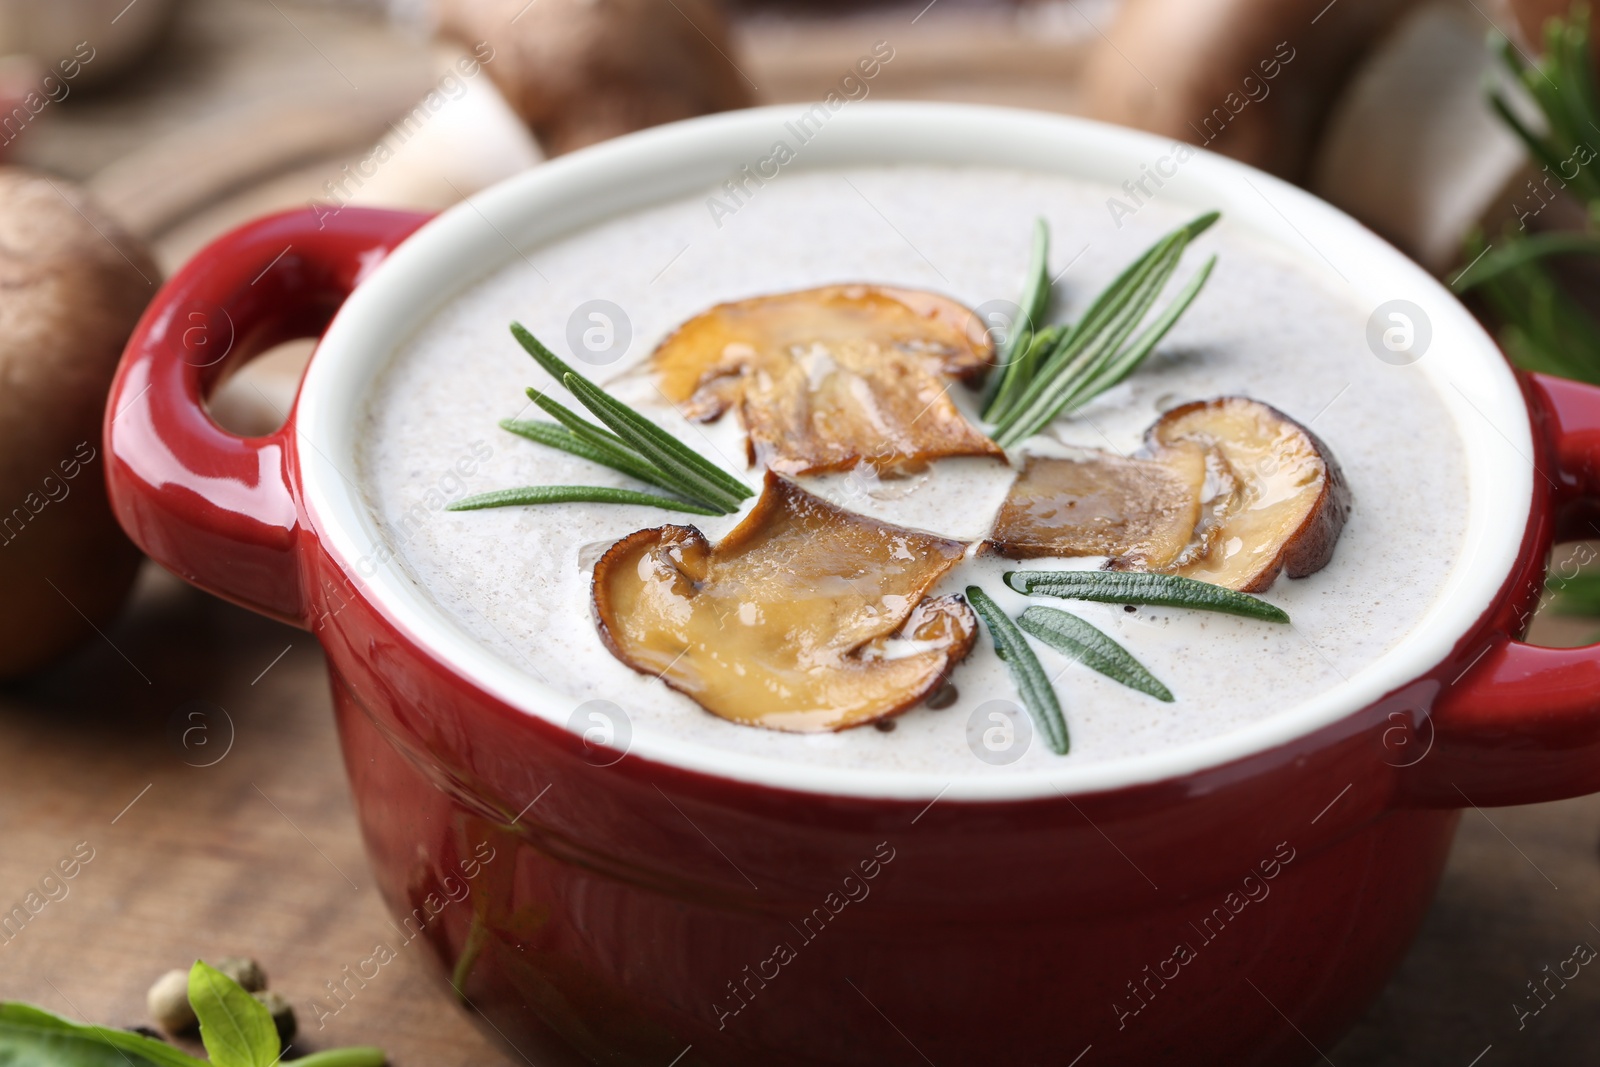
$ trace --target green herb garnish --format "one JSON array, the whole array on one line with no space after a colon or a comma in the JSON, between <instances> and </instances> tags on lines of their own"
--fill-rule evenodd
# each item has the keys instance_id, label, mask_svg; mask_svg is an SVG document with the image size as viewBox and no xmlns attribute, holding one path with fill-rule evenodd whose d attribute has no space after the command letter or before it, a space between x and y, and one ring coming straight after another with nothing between
<instances>
[{"instance_id":1,"label":"green herb garnish","mask_svg":"<svg viewBox=\"0 0 1600 1067\"><path fill-rule=\"evenodd\" d=\"M1065 721L1054 688L1023 634L999 606L978 586L967 586L966 598L990 631L998 656L1007 664L1022 701L1045 736L1052 750L1061 755L1069 753L1070 742Z\"/></svg>"},{"instance_id":2,"label":"green herb garnish","mask_svg":"<svg viewBox=\"0 0 1600 1067\"><path fill-rule=\"evenodd\" d=\"M1121 684L1167 702L1175 700L1172 693L1116 641L1089 623L1065 611L1048 607L1032 606L1016 621L1019 627L1048 645Z\"/></svg>"},{"instance_id":3,"label":"green herb garnish","mask_svg":"<svg viewBox=\"0 0 1600 1067\"><path fill-rule=\"evenodd\" d=\"M595 425L544 393L530 388L527 393L534 403L555 418L555 422L504 420L500 426L509 432L606 466L674 494L670 497L615 488L584 486L531 486L479 494L451 504L448 510L459 511L517 505L574 502L639 504L696 514L719 515L737 512L741 501L755 494L746 484L687 447L665 430L612 397L560 359L519 323L513 323L510 331L523 348L605 426Z\"/></svg>"},{"instance_id":4,"label":"green herb garnish","mask_svg":"<svg viewBox=\"0 0 1600 1067\"><path fill-rule=\"evenodd\" d=\"M48 1064L57 1067L274 1067L283 1058L279 1038L268 1009L227 976L198 960L189 973L189 996L210 1061L197 1058L159 1040L128 1031L77 1023L23 1003L0 1003L0 1064ZM382 1067L387 1061L381 1049L353 1047L319 1052L292 1061L299 1067Z\"/></svg>"},{"instance_id":5,"label":"green herb garnish","mask_svg":"<svg viewBox=\"0 0 1600 1067\"><path fill-rule=\"evenodd\" d=\"M1032 247L1025 286L1019 305L1018 320L1012 324L1004 345L998 354L995 371L990 374L984 411L998 410L1009 404L1012 398L1007 391L1008 385L1013 391L1025 375L1010 369L1027 354L1037 335L1051 295L1051 284L1048 270L1049 228L1044 219L1035 219Z\"/></svg>"},{"instance_id":6,"label":"green herb garnish","mask_svg":"<svg viewBox=\"0 0 1600 1067\"><path fill-rule=\"evenodd\" d=\"M1066 599L1118 604L1138 604L1184 608L1230 614L1271 622L1288 623L1291 619L1283 610L1261 599L1209 583L1174 575L1138 572L1080 571L1013 571L1004 573L1004 581L1012 589L1026 595L1043 595Z\"/></svg>"},{"instance_id":7,"label":"green herb garnish","mask_svg":"<svg viewBox=\"0 0 1600 1067\"><path fill-rule=\"evenodd\" d=\"M27 1004L9 1002L0 1004L0 1064L50 1064L62 1067L123 1067L130 1062L136 1067L191 1067L205 1063L159 1040L128 1031L76 1023Z\"/></svg>"},{"instance_id":8,"label":"green herb garnish","mask_svg":"<svg viewBox=\"0 0 1600 1067\"><path fill-rule=\"evenodd\" d=\"M571 485L553 485L523 487L489 492L462 499L451 505L450 511L466 511L511 506L577 502L589 502L644 505L702 515L719 515L727 512L659 495L611 487Z\"/></svg>"},{"instance_id":9,"label":"green herb garnish","mask_svg":"<svg viewBox=\"0 0 1600 1067\"><path fill-rule=\"evenodd\" d=\"M202 961L196 961L189 975L189 1000L200 1023L201 1037L213 1062L241 1067L272 1067L280 1057L280 1041L269 1011L236 982Z\"/></svg>"},{"instance_id":10,"label":"green herb garnish","mask_svg":"<svg viewBox=\"0 0 1600 1067\"><path fill-rule=\"evenodd\" d=\"M1537 134L1500 90L1490 90L1490 105L1524 145L1533 163L1542 168L1544 190L1553 181L1587 207L1587 232L1532 232L1527 223L1547 206L1547 196L1530 180L1517 206L1518 226L1507 225L1491 244L1482 233L1472 233L1466 244L1467 267L1450 283L1461 292L1476 291L1497 321L1497 339L1515 363L1526 369L1600 383L1600 330L1590 310L1550 270L1548 259L1569 255L1583 261L1600 253L1600 167L1596 163L1600 132L1600 97L1591 60L1589 19L1586 5L1576 5L1569 20L1551 19L1545 25L1544 57L1536 64L1527 63L1509 41L1500 37L1496 43L1501 64L1540 111L1545 131Z\"/></svg>"},{"instance_id":11,"label":"green herb garnish","mask_svg":"<svg viewBox=\"0 0 1600 1067\"><path fill-rule=\"evenodd\" d=\"M1581 571L1571 575L1552 574L1547 577L1546 588L1554 594L1553 608L1556 614L1574 616L1591 616L1600 615L1600 573L1592 571Z\"/></svg>"},{"instance_id":12,"label":"green herb garnish","mask_svg":"<svg viewBox=\"0 0 1600 1067\"><path fill-rule=\"evenodd\" d=\"M1048 300L1049 280L1043 254L1045 228L1042 220L1037 224L1034 256L1022 300L1026 330L1013 329L998 373L999 380L983 413L998 444L1008 448L1039 432L1064 411L1073 411L1123 380L1145 360L1195 298L1217 262L1213 255L1142 331L1135 334L1161 294L1189 243L1212 225L1220 215L1210 211L1165 236L1127 268L1094 301L1077 323L1053 333L1033 327Z\"/></svg>"}]
</instances>

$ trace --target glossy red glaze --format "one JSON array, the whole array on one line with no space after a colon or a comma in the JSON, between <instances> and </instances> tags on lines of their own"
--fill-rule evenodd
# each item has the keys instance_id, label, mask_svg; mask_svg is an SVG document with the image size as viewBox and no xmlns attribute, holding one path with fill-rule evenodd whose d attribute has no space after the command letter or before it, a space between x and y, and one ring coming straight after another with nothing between
<instances>
[{"instance_id":1,"label":"glossy red glaze","mask_svg":"<svg viewBox=\"0 0 1600 1067\"><path fill-rule=\"evenodd\" d=\"M293 428L245 442L211 425L199 399L226 366L286 337L317 332L360 275L422 220L347 207L321 230L310 212L270 218L222 239L179 272L147 314L129 347L107 414L112 499L128 532L158 560L204 587L313 629L328 654L345 757L373 867L397 921L387 949L433 953L465 999L531 1061L543 1064L1066 1064L1092 1046L1085 1064L1289 1064L1314 1060L1380 989L1428 908L1461 806L1547 800L1600 788L1600 648L1542 651L1516 642L1539 595L1543 563L1558 521L1581 524L1600 487L1600 390L1534 376L1524 382L1539 433L1539 483L1518 571L1449 659L1391 696L1295 743L1183 778L1102 793L1007 803L892 801L796 793L742 784L631 757L601 767L577 735L496 701L394 624L323 545L298 499ZM234 329L228 358L200 366L182 332L191 308ZM351 969L370 979L383 964L377 955Z\"/></svg>"}]
</instances>

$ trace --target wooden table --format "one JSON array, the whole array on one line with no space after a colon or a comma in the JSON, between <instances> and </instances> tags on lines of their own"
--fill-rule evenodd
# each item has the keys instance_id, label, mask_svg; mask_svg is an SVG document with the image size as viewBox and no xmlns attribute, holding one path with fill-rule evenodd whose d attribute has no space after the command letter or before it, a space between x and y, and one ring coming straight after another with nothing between
<instances>
[{"instance_id":1,"label":"wooden table","mask_svg":"<svg viewBox=\"0 0 1600 1067\"><path fill-rule=\"evenodd\" d=\"M483 1036L412 950L397 959L318 1032L308 1002L387 934L386 917L366 869L333 731L323 658L311 637L206 597L150 566L126 614L104 636L33 682L0 690L0 911L7 911L83 841L94 857L13 939L0 934L0 997L27 1000L68 1015L116 1024L144 1023L143 991L159 973L202 957L253 953L299 1009L308 1048L371 1042L389 1050L397 1067L477 1067L526 1061ZM1600 945L1600 797L1534 807L1467 812L1438 899L1417 942L1378 1004L1340 1045L1319 1051L1338 1066L1462 1067L1535 1062L1552 1067L1593 1064L1600 1045L1600 973L1586 969L1521 1031L1515 1009L1544 965L1566 959L1578 942ZM289 4L220 0L197 6L159 69L28 134L21 159L84 178L121 172L118 189L149 192L149 179L125 163L163 138L168 147L223 127L216 108L249 108L273 84L293 85L347 116L342 132L321 130L261 181L215 190L202 221L165 218L152 228L170 263L217 227L304 195L302 179L370 139L375 97L403 100L428 70L418 43L366 24ZM1019 40L991 22L940 22L932 16L895 38L901 58L879 86L883 94L973 98L1069 109L1074 99L1070 62L1082 45L1067 34ZM868 20L809 27L757 19L742 35L751 73L769 99L809 99L880 33ZM1595 626L1541 617L1538 632L1553 643L1579 644ZM362 101L341 80L352 73L367 87Z\"/></svg>"}]
</instances>

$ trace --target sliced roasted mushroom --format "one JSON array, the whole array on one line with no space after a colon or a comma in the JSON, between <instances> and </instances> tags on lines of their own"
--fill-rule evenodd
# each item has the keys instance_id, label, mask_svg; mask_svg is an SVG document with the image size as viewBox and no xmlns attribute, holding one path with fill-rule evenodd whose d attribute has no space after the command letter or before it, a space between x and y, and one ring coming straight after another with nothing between
<instances>
[{"instance_id":1,"label":"sliced roasted mushroom","mask_svg":"<svg viewBox=\"0 0 1600 1067\"><path fill-rule=\"evenodd\" d=\"M1078 458L1030 458L999 513L991 540L999 553L1011 558L1106 556L1111 569L1165 571L1244 591L1263 591L1284 571L1299 578L1327 564L1350 508L1349 490L1332 455L1316 436L1270 406L1248 398L1228 397L1184 405L1167 413L1147 431L1145 455L1128 457L1088 450Z\"/></svg>"},{"instance_id":2,"label":"sliced roasted mushroom","mask_svg":"<svg viewBox=\"0 0 1600 1067\"><path fill-rule=\"evenodd\" d=\"M962 543L886 525L844 511L769 473L762 497L748 516L714 548L695 527L667 526L637 532L614 545L594 567L593 597L601 636L615 656L641 673L660 677L711 712L734 722L796 732L841 730L906 711L936 689L972 646L977 621L961 597L926 597L927 590L963 557Z\"/></svg>"},{"instance_id":3,"label":"sliced roasted mushroom","mask_svg":"<svg viewBox=\"0 0 1600 1067\"><path fill-rule=\"evenodd\" d=\"M948 394L954 381L980 377L992 358L992 345L978 317L955 301L929 293L864 285L842 285L756 298L718 306L686 322L655 351L650 362L664 393L692 419L714 421L735 406L747 431L749 460L784 474L800 474L849 469L864 461L879 469L950 456L1003 456L1002 450L964 417Z\"/></svg>"},{"instance_id":4,"label":"sliced roasted mushroom","mask_svg":"<svg viewBox=\"0 0 1600 1067\"><path fill-rule=\"evenodd\" d=\"M1160 569L1177 562L1187 549L1200 520L1202 493L1206 480L1206 454L1203 448L1187 444L1166 450L1157 458L1127 458L1094 450L1074 458L1030 457L998 514L992 538L997 550L1009 558L1100 556L1136 563L1143 569Z\"/></svg>"},{"instance_id":5,"label":"sliced roasted mushroom","mask_svg":"<svg viewBox=\"0 0 1600 1067\"><path fill-rule=\"evenodd\" d=\"M1322 569L1330 560L1351 507L1350 490L1332 453L1314 433L1267 404L1239 396L1183 405L1165 414L1149 431L1153 446L1169 448L1184 444L1201 445L1221 459L1232 476L1232 491L1218 496L1204 552L1174 570L1177 574L1248 592L1267 589L1281 572L1297 579Z\"/></svg>"}]
</instances>

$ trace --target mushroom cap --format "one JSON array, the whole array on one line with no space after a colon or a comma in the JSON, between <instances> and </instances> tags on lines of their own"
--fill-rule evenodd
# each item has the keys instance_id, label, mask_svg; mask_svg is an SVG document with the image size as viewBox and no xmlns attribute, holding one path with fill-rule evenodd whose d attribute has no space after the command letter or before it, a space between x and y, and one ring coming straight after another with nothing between
<instances>
[{"instance_id":1,"label":"mushroom cap","mask_svg":"<svg viewBox=\"0 0 1600 1067\"><path fill-rule=\"evenodd\" d=\"M106 495L101 424L109 387L127 339L160 280L160 272L143 246L98 210L74 184L14 167L0 167L0 585L8 610L0 619L0 678L27 673L84 638L116 612L132 582L140 556L118 527Z\"/></svg>"},{"instance_id":2,"label":"mushroom cap","mask_svg":"<svg viewBox=\"0 0 1600 1067\"><path fill-rule=\"evenodd\" d=\"M1126 0L1089 58L1084 79L1086 112L1092 117L1145 130L1222 153L1291 180L1303 178L1324 121L1343 84L1374 42L1414 5L1417 0L1342 0L1321 13L1309 38L1306 7L1274 0Z\"/></svg>"},{"instance_id":3,"label":"mushroom cap","mask_svg":"<svg viewBox=\"0 0 1600 1067\"><path fill-rule=\"evenodd\" d=\"M751 87L735 65L734 48L715 0L537 0L440 0L441 32L472 47L484 42L495 51L484 66L512 106L535 131L546 154L557 155L607 138L662 123L751 104Z\"/></svg>"}]
</instances>

